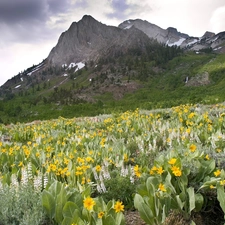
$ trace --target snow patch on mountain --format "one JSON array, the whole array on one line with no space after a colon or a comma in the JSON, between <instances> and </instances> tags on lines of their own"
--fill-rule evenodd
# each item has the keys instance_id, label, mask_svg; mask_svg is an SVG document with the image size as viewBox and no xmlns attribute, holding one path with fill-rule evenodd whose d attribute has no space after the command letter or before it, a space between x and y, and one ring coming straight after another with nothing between
<instances>
[{"instance_id":1,"label":"snow patch on mountain","mask_svg":"<svg viewBox=\"0 0 225 225\"><path fill-rule=\"evenodd\" d=\"M75 72L79 70L80 69L81 69L86 65L84 63L80 62L76 64L77 68L76 68Z\"/></svg>"},{"instance_id":2,"label":"snow patch on mountain","mask_svg":"<svg viewBox=\"0 0 225 225\"><path fill-rule=\"evenodd\" d=\"M125 29L129 29L134 25L130 25L124 28Z\"/></svg>"},{"instance_id":3,"label":"snow patch on mountain","mask_svg":"<svg viewBox=\"0 0 225 225\"><path fill-rule=\"evenodd\" d=\"M200 40L197 39L195 39L193 40L186 45L186 46L190 46L198 42Z\"/></svg>"},{"instance_id":4,"label":"snow patch on mountain","mask_svg":"<svg viewBox=\"0 0 225 225\"><path fill-rule=\"evenodd\" d=\"M20 87L22 85L18 85L14 88L16 89Z\"/></svg>"},{"instance_id":5,"label":"snow patch on mountain","mask_svg":"<svg viewBox=\"0 0 225 225\"><path fill-rule=\"evenodd\" d=\"M69 64L69 66L64 70L73 69L71 68L76 68L75 71L75 72L81 69L85 66L85 63L81 62L75 63L73 62ZM68 64L63 64L62 66L64 69L67 65Z\"/></svg>"},{"instance_id":6,"label":"snow patch on mountain","mask_svg":"<svg viewBox=\"0 0 225 225\"><path fill-rule=\"evenodd\" d=\"M33 75L31 74L39 70L44 64L45 63L42 63L33 68L31 72L27 73L28 77L29 76Z\"/></svg>"},{"instance_id":7,"label":"snow patch on mountain","mask_svg":"<svg viewBox=\"0 0 225 225\"><path fill-rule=\"evenodd\" d=\"M170 47L176 45L176 46L180 46L186 39L184 38L180 38L177 42L169 43L169 41L167 41L167 45Z\"/></svg>"}]
</instances>

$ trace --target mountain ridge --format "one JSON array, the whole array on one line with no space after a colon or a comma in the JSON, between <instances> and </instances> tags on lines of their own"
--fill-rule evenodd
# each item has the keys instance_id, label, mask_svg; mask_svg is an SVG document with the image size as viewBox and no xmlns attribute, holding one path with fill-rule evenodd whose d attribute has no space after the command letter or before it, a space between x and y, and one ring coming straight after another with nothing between
<instances>
[{"instance_id":1,"label":"mountain ridge","mask_svg":"<svg viewBox=\"0 0 225 225\"><path fill-rule=\"evenodd\" d=\"M125 44L135 47L136 43L135 44L134 39L128 40L128 38L132 38L133 35L137 35L140 40L141 44L148 41L146 36L142 32L135 28L131 30L123 30L117 27L112 26L108 26L99 22L92 17L87 15L86 15L78 22L73 22L69 29L61 35L57 44L52 50L47 58L48 62L53 65L75 62L83 61L98 60L102 56L107 53L107 49L112 48L110 47L118 48Z\"/></svg>"},{"instance_id":2,"label":"mountain ridge","mask_svg":"<svg viewBox=\"0 0 225 225\"><path fill-rule=\"evenodd\" d=\"M100 58L112 54L119 54L122 48L125 52L128 48L135 47L135 36L138 41L138 35L142 39L139 44L144 46L143 42L148 42L146 36L151 39L168 46L178 46L185 50L189 50L198 52L199 50L208 49L218 53L225 53L225 32L221 32L217 34L206 31L202 37L191 37L187 34L179 32L176 28L170 27L163 29L160 27L145 20L138 19L130 20L126 20L117 26L119 27L106 25L96 20L90 15L84 15L81 20L72 23L68 29L61 34L55 47L53 47L48 56L44 62L45 66L58 66L74 64L81 62L85 63L85 61L96 61ZM126 45L130 41L128 39L129 35L134 37L129 47L123 49L121 45ZM25 75L29 75L30 71L29 68L22 73ZM2 87L7 86L11 79L9 79ZM124 39L124 43L118 43ZM103 32L99 32L102 30L106 30ZM40 70L38 66L37 70Z\"/></svg>"},{"instance_id":3,"label":"mountain ridge","mask_svg":"<svg viewBox=\"0 0 225 225\"><path fill-rule=\"evenodd\" d=\"M40 63L29 68L10 79L0 87L0 116L6 121L9 116L22 119L33 118L44 113L46 118L46 106L51 107L50 112L55 115L60 113L54 109L64 112L66 106L76 108L77 114L83 107L83 113L87 113L84 107L91 107L99 112L99 108L108 110L116 107L126 109L137 107L143 107L148 109L154 107L169 106L186 101L195 102L206 102L210 98L223 100L222 89L225 93L223 75L225 71L224 55L225 37L225 32L218 33L206 32L201 38L191 37L187 34L180 32L175 28L171 27L164 29L141 19L133 20L128 20L116 27L106 25L96 20L92 16L86 15L80 21L72 23L68 29L60 35L56 46L52 49L47 58ZM211 92L206 91L209 88Z\"/></svg>"}]
</instances>

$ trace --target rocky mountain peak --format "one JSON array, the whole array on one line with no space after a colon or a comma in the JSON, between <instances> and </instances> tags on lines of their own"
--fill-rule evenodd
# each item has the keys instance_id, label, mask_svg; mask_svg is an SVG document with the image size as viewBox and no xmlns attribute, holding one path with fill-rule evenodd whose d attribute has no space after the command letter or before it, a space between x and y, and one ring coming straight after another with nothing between
<instances>
[{"instance_id":1,"label":"rocky mountain peak","mask_svg":"<svg viewBox=\"0 0 225 225\"><path fill-rule=\"evenodd\" d=\"M54 65L58 65L82 62L91 60L94 61L105 55L109 55L113 56L118 51L122 52L126 51L130 48L135 48L135 47L144 45L151 40L141 31L135 28L127 30L112 26L108 26L99 22L92 17L87 15L85 15L81 20L77 22L73 22L68 30L63 33L60 37L56 46L52 50L49 55L47 59L48 63Z\"/></svg>"},{"instance_id":2,"label":"rocky mountain peak","mask_svg":"<svg viewBox=\"0 0 225 225\"><path fill-rule=\"evenodd\" d=\"M211 38L216 35L215 34L215 33L208 31L206 31L202 37L203 38Z\"/></svg>"}]
</instances>

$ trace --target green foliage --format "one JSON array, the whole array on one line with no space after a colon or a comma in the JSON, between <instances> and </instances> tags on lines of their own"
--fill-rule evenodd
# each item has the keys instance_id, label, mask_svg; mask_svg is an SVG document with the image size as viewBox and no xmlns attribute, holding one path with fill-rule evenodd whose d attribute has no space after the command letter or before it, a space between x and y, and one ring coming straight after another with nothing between
<instances>
[{"instance_id":1,"label":"green foliage","mask_svg":"<svg viewBox=\"0 0 225 225\"><path fill-rule=\"evenodd\" d=\"M83 189L79 191L75 189L70 189L65 186L65 184L58 181L54 181L51 185L44 190L42 194L42 203L45 211L53 224L63 224L61 225L75 224L82 225L88 223L94 225L106 225L110 224L114 225L116 224L120 225L124 225L124 217L122 212L116 213L114 209L115 201L109 200L107 204L106 204L101 197L90 200L94 202L91 210L85 207L85 199L91 195L90 191L91 191L90 187ZM102 213L102 217L99 216L99 213Z\"/></svg>"},{"instance_id":2,"label":"green foliage","mask_svg":"<svg viewBox=\"0 0 225 225\"><path fill-rule=\"evenodd\" d=\"M41 192L35 192L31 186L22 186L18 187L10 186L4 186L4 189L0 189L0 224L3 225L28 225L26 224L40 225L44 223L45 219L45 215L42 207L41 200Z\"/></svg>"},{"instance_id":3,"label":"green foliage","mask_svg":"<svg viewBox=\"0 0 225 225\"><path fill-rule=\"evenodd\" d=\"M129 176L121 176L118 172L114 171L114 175L111 175L111 178L105 181L104 183L107 191L106 192L101 194L101 195L106 202L110 201L112 199L119 200L123 202L127 209L128 208L133 208L133 194L135 193L136 187L137 184L131 182Z\"/></svg>"}]
</instances>

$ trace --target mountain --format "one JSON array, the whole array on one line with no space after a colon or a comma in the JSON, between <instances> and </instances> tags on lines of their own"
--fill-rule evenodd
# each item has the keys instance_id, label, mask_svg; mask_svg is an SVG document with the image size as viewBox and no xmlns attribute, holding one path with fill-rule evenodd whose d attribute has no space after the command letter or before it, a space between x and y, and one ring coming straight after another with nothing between
<instances>
[{"instance_id":1,"label":"mountain","mask_svg":"<svg viewBox=\"0 0 225 225\"><path fill-rule=\"evenodd\" d=\"M192 37L172 27L165 29L140 19L132 20L127 20L117 26L108 26L96 20L92 16L86 15L80 21L72 23L68 30L61 34L56 46L52 49L47 58L40 63L25 70L7 81L0 89L0 121L23 120L45 119L64 115L65 116L93 115L97 113L110 113L113 109L128 110L137 107L148 109L159 107L169 107L174 105L188 102L192 103L201 102L216 102L225 100L225 81L224 77L225 69L225 56L224 52L225 40L225 31L217 34L208 31L201 37Z\"/></svg>"},{"instance_id":2,"label":"mountain","mask_svg":"<svg viewBox=\"0 0 225 225\"><path fill-rule=\"evenodd\" d=\"M150 38L156 39L158 42L166 44L170 46L174 45L176 43L181 39L185 40L186 39L189 37L187 34L184 34L177 31L177 29L170 27L165 30L154 24L149 23L148 21L144 21L140 19L135 19L137 20L129 20L125 21L119 25L119 27L126 30L134 27L142 31Z\"/></svg>"},{"instance_id":3,"label":"mountain","mask_svg":"<svg viewBox=\"0 0 225 225\"><path fill-rule=\"evenodd\" d=\"M179 32L178 32L176 28L170 27L166 29L163 29L156 25L140 19L135 19L137 20L127 20L120 24L119 27L126 30L134 27L142 31L150 38L156 39L159 43L161 43L165 44L169 46L173 46L174 45L179 46L184 49L198 51L203 49L207 49L212 48L212 50L216 52L225 53L225 32L222 32L217 34L207 31L205 33L202 37L191 37L187 34Z\"/></svg>"},{"instance_id":4,"label":"mountain","mask_svg":"<svg viewBox=\"0 0 225 225\"><path fill-rule=\"evenodd\" d=\"M134 48L138 48L144 50L146 46L150 41L147 35L146 35L138 29L134 27L128 30L117 28L119 27L108 26L101 23L97 21L91 16L86 15L78 22L74 22L66 32L62 33L56 46L53 48L48 57L47 60L49 64L55 66L79 62L96 61L101 58L109 55L112 57L117 56L115 55L126 53L128 49Z\"/></svg>"}]
</instances>

